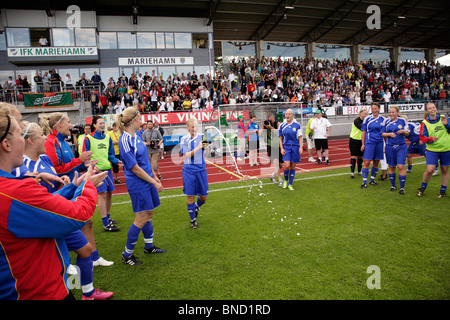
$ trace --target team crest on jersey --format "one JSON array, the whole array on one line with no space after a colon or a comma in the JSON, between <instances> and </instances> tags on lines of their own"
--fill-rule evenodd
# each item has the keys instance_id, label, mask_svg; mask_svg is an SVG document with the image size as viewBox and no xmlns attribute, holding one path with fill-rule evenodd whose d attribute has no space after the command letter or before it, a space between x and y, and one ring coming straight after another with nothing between
<instances>
[{"instance_id":1,"label":"team crest on jersey","mask_svg":"<svg viewBox=\"0 0 450 320\"><path fill-rule=\"evenodd\" d=\"M293 128L294 133L296 130L296 128Z\"/></svg>"},{"instance_id":2,"label":"team crest on jersey","mask_svg":"<svg viewBox=\"0 0 450 320\"><path fill-rule=\"evenodd\" d=\"M52 166L51 168L54 173L57 174L57 173L54 167Z\"/></svg>"},{"instance_id":3,"label":"team crest on jersey","mask_svg":"<svg viewBox=\"0 0 450 320\"><path fill-rule=\"evenodd\" d=\"M398 128L401 129L402 129L402 125L398 125Z\"/></svg>"}]
</instances>

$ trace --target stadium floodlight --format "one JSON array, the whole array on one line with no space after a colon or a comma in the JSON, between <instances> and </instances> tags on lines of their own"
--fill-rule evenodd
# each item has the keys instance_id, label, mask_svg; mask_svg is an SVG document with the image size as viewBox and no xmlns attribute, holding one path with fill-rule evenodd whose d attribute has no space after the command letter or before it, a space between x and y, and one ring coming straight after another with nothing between
<instances>
[{"instance_id":1,"label":"stadium floodlight","mask_svg":"<svg viewBox=\"0 0 450 320\"><path fill-rule=\"evenodd\" d=\"M285 9L291 10L296 9L294 8L296 7L287 5L286 4Z\"/></svg>"}]
</instances>

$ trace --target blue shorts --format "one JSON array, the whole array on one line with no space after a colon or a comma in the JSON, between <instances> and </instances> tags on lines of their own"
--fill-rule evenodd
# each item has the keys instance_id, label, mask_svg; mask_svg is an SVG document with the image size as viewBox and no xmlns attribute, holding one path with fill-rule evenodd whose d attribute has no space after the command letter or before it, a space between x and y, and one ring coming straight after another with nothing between
<instances>
[{"instance_id":1,"label":"blue shorts","mask_svg":"<svg viewBox=\"0 0 450 320\"><path fill-rule=\"evenodd\" d=\"M67 247L69 251L75 251L80 249L87 245L89 243L84 234L82 233L81 229L80 229L68 234L64 237Z\"/></svg>"},{"instance_id":2,"label":"blue shorts","mask_svg":"<svg viewBox=\"0 0 450 320\"><path fill-rule=\"evenodd\" d=\"M383 160L384 158L384 144L382 140L381 142L377 143L366 143L365 145L363 159L366 160Z\"/></svg>"},{"instance_id":3,"label":"blue shorts","mask_svg":"<svg viewBox=\"0 0 450 320\"><path fill-rule=\"evenodd\" d=\"M160 205L160 201L158 191L152 184L149 189L137 192L130 192L129 194L131 199L133 211L134 213L138 213L144 211L149 211L153 210Z\"/></svg>"},{"instance_id":4,"label":"blue shorts","mask_svg":"<svg viewBox=\"0 0 450 320\"><path fill-rule=\"evenodd\" d=\"M450 166L450 151L444 152L435 152L427 150L426 153L426 164L429 165L433 165L438 166L439 161L441 166Z\"/></svg>"},{"instance_id":5,"label":"blue shorts","mask_svg":"<svg viewBox=\"0 0 450 320\"><path fill-rule=\"evenodd\" d=\"M283 147L286 153L287 154L283 155L283 160L284 162L288 161L292 163L300 163L301 161L301 157L299 151L299 146L291 145L285 145Z\"/></svg>"},{"instance_id":6,"label":"blue shorts","mask_svg":"<svg viewBox=\"0 0 450 320\"><path fill-rule=\"evenodd\" d=\"M112 169L108 170L108 174L105 179L104 178L103 184L96 188L98 193L105 192L111 192L115 190L114 179L113 181Z\"/></svg>"},{"instance_id":7,"label":"blue shorts","mask_svg":"<svg viewBox=\"0 0 450 320\"><path fill-rule=\"evenodd\" d=\"M208 196L208 186L207 171L205 170L192 172L183 168L182 174L183 184L183 190L185 195L190 196L200 195L204 196Z\"/></svg>"},{"instance_id":8,"label":"blue shorts","mask_svg":"<svg viewBox=\"0 0 450 320\"><path fill-rule=\"evenodd\" d=\"M401 144L403 145L398 145L394 146L386 145L385 151L386 155L386 159L388 164L390 167L394 167L398 165L405 165L407 156L407 148L406 144Z\"/></svg>"},{"instance_id":9,"label":"blue shorts","mask_svg":"<svg viewBox=\"0 0 450 320\"><path fill-rule=\"evenodd\" d=\"M407 150L407 154L417 154L423 156L425 156L426 150L426 144L419 145L421 144L419 143L417 143L414 145L411 143L408 148Z\"/></svg>"}]
</instances>

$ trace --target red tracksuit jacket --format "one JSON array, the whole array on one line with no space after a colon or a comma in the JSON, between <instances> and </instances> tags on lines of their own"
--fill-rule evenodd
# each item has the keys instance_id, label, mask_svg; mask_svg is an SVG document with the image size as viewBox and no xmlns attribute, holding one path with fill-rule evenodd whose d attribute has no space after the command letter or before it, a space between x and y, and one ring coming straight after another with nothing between
<instances>
[{"instance_id":1,"label":"red tracksuit jacket","mask_svg":"<svg viewBox=\"0 0 450 320\"><path fill-rule=\"evenodd\" d=\"M63 196L49 193L45 187L39 186L33 178L17 178L4 171L0 170L0 300L63 299L68 295L67 278L66 268L70 259L68 250L64 240L65 235L83 227L92 216L96 207L97 191L94 185L88 181L81 184L76 190L72 200L67 200Z\"/></svg>"}]
</instances>

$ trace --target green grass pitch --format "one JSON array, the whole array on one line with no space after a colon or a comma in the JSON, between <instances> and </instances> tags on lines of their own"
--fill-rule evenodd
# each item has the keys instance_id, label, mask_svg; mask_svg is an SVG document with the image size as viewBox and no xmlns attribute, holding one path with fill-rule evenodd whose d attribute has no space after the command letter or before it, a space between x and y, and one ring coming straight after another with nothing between
<instances>
[{"instance_id":1,"label":"green grass pitch","mask_svg":"<svg viewBox=\"0 0 450 320\"><path fill-rule=\"evenodd\" d=\"M199 229L191 230L184 196L181 189L160 192L161 206L155 209L154 221L154 244L168 251L164 254L144 255L142 233L135 248L135 254L143 263L139 268L123 264L121 260L129 227L134 219L128 195L113 197L112 217L120 222L121 231L114 233L104 232L98 212L93 216L97 247L104 258L116 262L112 267L94 267L94 286L102 290L114 291L114 300L397 300L446 300L450 298L449 290L450 286L449 232L450 220L449 197L438 199L440 175L432 178L423 198L415 196L425 168L422 158L418 158L413 170L407 177L405 195L389 191L390 181L379 181L379 187L368 186L367 190L360 190L361 178L350 179L348 168L309 173L297 173L293 192L279 187L265 179L211 185L209 197L199 214ZM378 266L378 288L369 289L368 280L374 273L367 271L370 266ZM72 289L76 298L81 300L81 289ZM75 264L75 255L71 252L72 264Z\"/></svg>"}]
</instances>

